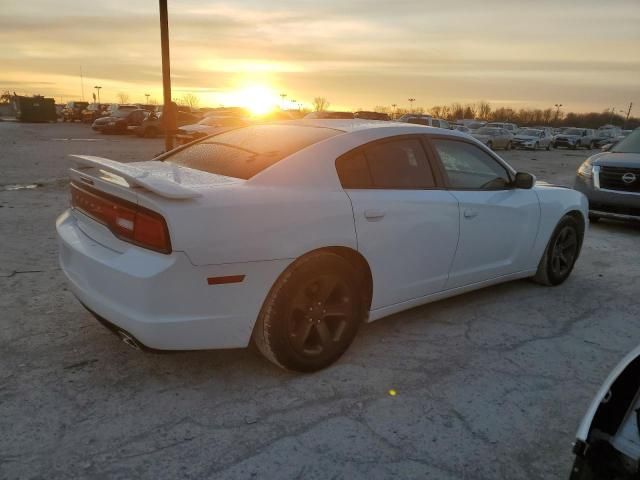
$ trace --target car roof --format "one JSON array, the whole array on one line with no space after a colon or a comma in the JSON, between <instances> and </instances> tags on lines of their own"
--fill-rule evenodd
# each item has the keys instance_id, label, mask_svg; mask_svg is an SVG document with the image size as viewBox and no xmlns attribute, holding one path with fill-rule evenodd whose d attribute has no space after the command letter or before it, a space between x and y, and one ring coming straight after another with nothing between
<instances>
[{"instance_id":1,"label":"car roof","mask_svg":"<svg viewBox=\"0 0 640 480\"><path fill-rule=\"evenodd\" d=\"M385 130L394 130L402 129L409 133L446 134L450 134L454 136L461 136L453 130L448 130L403 122L360 119L306 119L278 122L273 123L282 123L290 125L295 125L322 128L329 128L347 133L359 132L369 130L380 130L381 136L385 136Z\"/></svg>"}]
</instances>

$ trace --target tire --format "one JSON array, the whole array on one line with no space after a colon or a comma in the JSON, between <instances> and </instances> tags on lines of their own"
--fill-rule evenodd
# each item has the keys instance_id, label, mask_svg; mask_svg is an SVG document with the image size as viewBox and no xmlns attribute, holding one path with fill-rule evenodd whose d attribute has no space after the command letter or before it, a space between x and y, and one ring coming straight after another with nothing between
<instances>
[{"instance_id":1,"label":"tire","mask_svg":"<svg viewBox=\"0 0 640 480\"><path fill-rule=\"evenodd\" d=\"M511 141L510 141L506 144L505 149L506 151L511 150L512 146Z\"/></svg>"},{"instance_id":2,"label":"tire","mask_svg":"<svg viewBox=\"0 0 640 480\"><path fill-rule=\"evenodd\" d=\"M546 150L549 151L550 151L551 147L551 143L550 143L548 144L547 145Z\"/></svg>"},{"instance_id":3,"label":"tire","mask_svg":"<svg viewBox=\"0 0 640 480\"><path fill-rule=\"evenodd\" d=\"M285 271L273 286L262 308L253 331L252 340L257 348L268 360L285 369L301 372L313 372L331 365L347 350L365 316L364 302L358 274L348 262L336 254L325 252L315 252L301 258ZM334 314L326 313L333 308Z\"/></svg>"},{"instance_id":4,"label":"tire","mask_svg":"<svg viewBox=\"0 0 640 480\"><path fill-rule=\"evenodd\" d=\"M534 145L533 150L536 151L539 149L539 144L537 141Z\"/></svg>"},{"instance_id":5,"label":"tire","mask_svg":"<svg viewBox=\"0 0 640 480\"><path fill-rule=\"evenodd\" d=\"M593 214L589 214L589 219L590 223L596 223L600 221L601 217L598 215Z\"/></svg>"},{"instance_id":6,"label":"tire","mask_svg":"<svg viewBox=\"0 0 640 480\"><path fill-rule=\"evenodd\" d=\"M590 149L588 150L593 150L595 148L595 144L592 140L592 143L591 141L588 148Z\"/></svg>"},{"instance_id":7,"label":"tire","mask_svg":"<svg viewBox=\"0 0 640 480\"><path fill-rule=\"evenodd\" d=\"M486 145L489 149L493 150L493 145L491 141L488 141Z\"/></svg>"},{"instance_id":8,"label":"tire","mask_svg":"<svg viewBox=\"0 0 640 480\"><path fill-rule=\"evenodd\" d=\"M583 236L583 232L575 218L570 216L565 216L560 221L556 227L550 239L539 265L536 273L532 280L537 283L548 286L556 286L561 284L568 278L572 271L580 252Z\"/></svg>"}]
</instances>

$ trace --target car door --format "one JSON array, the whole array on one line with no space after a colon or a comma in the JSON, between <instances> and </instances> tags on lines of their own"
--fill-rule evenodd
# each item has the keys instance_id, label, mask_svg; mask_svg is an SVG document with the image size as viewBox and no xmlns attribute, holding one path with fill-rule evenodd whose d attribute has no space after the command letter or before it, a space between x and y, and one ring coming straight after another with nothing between
<instances>
[{"instance_id":1,"label":"car door","mask_svg":"<svg viewBox=\"0 0 640 480\"><path fill-rule=\"evenodd\" d=\"M460 210L460 239L446 288L455 288L506 275L531 268L531 252L537 235L540 213L538 197L532 189L517 189L512 187L513 172L495 156L486 150L462 139L430 137L430 142L438 159L438 166L442 169L449 192L458 199Z\"/></svg>"},{"instance_id":2,"label":"car door","mask_svg":"<svg viewBox=\"0 0 640 480\"><path fill-rule=\"evenodd\" d=\"M394 137L370 143L339 158L336 165L341 182L352 203L359 250L369 263L373 278L372 310L442 291L445 286L458 241L459 229L459 212L457 199L442 186L442 180L433 172L420 135Z\"/></svg>"}]
</instances>

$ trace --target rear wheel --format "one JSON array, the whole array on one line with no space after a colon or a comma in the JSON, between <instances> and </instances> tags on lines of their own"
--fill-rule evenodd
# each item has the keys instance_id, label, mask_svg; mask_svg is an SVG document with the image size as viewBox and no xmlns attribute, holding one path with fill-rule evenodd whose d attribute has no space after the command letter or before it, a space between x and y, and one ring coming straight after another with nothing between
<instances>
[{"instance_id":1,"label":"rear wheel","mask_svg":"<svg viewBox=\"0 0 640 480\"><path fill-rule=\"evenodd\" d=\"M582 230L579 226L578 221L573 217L569 216L565 216L558 224L551 237L533 280L537 283L550 286L558 285L562 283L569 277L577 259L579 254L582 242Z\"/></svg>"},{"instance_id":2,"label":"rear wheel","mask_svg":"<svg viewBox=\"0 0 640 480\"><path fill-rule=\"evenodd\" d=\"M364 306L358 274L345 259L333 253L317 252L301 258L277 280L263 306L253 332L253 341L261 353L269 360L282 368L303 372L311 372L327 367L338 359L346 350L353 340L364 317Z\"/></svg>"}]
</instances>

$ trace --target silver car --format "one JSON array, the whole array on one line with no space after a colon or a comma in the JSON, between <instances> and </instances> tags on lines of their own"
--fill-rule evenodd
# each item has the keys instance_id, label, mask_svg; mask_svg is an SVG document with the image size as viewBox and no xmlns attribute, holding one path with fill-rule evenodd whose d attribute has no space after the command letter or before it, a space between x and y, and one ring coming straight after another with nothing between
<instances>
[{"instance_id":1,"label":"silver car","mask_svg":"<svg viewBox=\"0 0 640 480\"><path fill-rule=\"evenodd\" d=\"M506 150L510 150L512 146L513 135L503 128L491 127L482 127L472 132L472 136L486 145L491 149L502 148Z\"/></svg>"}]
</instances>

